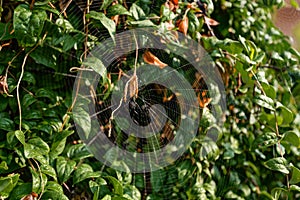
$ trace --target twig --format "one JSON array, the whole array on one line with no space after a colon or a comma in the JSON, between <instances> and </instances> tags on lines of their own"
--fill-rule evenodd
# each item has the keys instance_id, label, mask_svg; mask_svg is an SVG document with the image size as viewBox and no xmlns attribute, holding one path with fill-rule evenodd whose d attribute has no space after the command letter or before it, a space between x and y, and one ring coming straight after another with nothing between
<instances>
[{"instance_id":1,"label":"twig","mask_svg":"<svg viewBox=\"0 0 300 200\"><path fill-rule=\"evenodd\" d=\"M22 124L22 110L21 106L19 90L21 81L23 77L24 73L24 70L27 59L30 53L32 53L40 44L40 42L39 42L28 52L27 52L23 60L23 62L21 68L21 72L17 85L16 89L17 91L17 100L19 112L19 129L21 132Z\"/></svg>"},{"instance_id":2,"label":"twig","mask_svg":"<svg viewBox=\"0 0 300 200\"><path fill-rule=\"evenodd\" d=\"M76 92L73 100L71 105L68 109L66 113L67 114L72 111L76 103L81 81L82 73L84 71L89 71L89 69L85 69L84 70L83 65L79 68L77 67L73 67L69 70L72 72L77 71L75 70L80 71L79 77L76 88ZM88 28L88 24L86 18L86 14L89 13L89 8L91 4L90 5L90 0L88 0L86 9L84 12L83 17L83 21L85 29L85 38L84 47L84 51L83 55L85 60L87 58L88 48L87 44L88 42L88 33L89 29ZM60 131L62 131L64 127L68 120L68 117L66 117L63 121L63 122L59 130ZM70 0L64 10L68 7L72 0ZM80 59L81 59L82 62L82 56Z\"/></svg>"},{"instance_id":3,"label":"twig","mask_svg":"<svg viewBox=\"0 0 300 200\"><path fill-rule=\"evenodd\" d=\"M126 98L128 90L128 87L132 80L133 82L134 80L133 87L134 88L132 88L135 94L135 98L137 98L138 90L138 78L136 74L137 67L138 53L138 44L137 39L134 33L133 35L135 40L136 48L136 55L134 67L134 72L132 76L130 78L126 83L124 88L124 92L123 96L120 100L118 107L113 110L111 116L109 120L109 130L108 137L111 137L112 126L111 125L112 121L114 118L114 114L121 106L123 101L126 102ZM131 96L131 92L130 90L130 94Z\"/></svg>"}]
</instances>

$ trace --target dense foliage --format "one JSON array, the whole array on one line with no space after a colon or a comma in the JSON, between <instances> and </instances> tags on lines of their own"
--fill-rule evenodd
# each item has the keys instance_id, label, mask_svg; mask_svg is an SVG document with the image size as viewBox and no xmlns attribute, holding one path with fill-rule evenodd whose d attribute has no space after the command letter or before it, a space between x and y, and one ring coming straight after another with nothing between
<instances>
[{"instance_id":1,"label":"dense foliage","mask_svg":"<svg viewBox=\"0 0 300 200\"><path fill-rule=\"evenodd\" d=\"M145 0L130 1L120 0L87 1L37 0L1 0L0 5L0 77L0 199L20 199L26 196L41 199L77 199L81 197L91 199L294 199L300 198L300 71L299 64L300 54L289 45L288 40L272 23L271 14L274 9L283 6L282 0L227 0L205 0L195 1L159 0L155 1ZM79 138L74 127L72 112L73 106L72 96L75 71L79 69L90 50L106 38L128 29L148 26L177 30L200 42L214 60L221 74L226 88L227 104L224 127L219 127L221 135L216 143L205 140L201 137L212 125L205 116L209 114L209 106L205 105L208 114L204 113L198 136L184 156L167 168L143 174L121 173L105 166L93 157ZM98 92L108 97L118 76L108 75ZM124 72L133 68L136 54L131 54L119 61ZM156 55L171 66L179 60L174 56L164 60L163 53ZM208 151L209 155L203 156L202 151ZM120 67L111 72L120 73ZM141 54L138 62L144 62Z\"/></svg>"}]
</instances>

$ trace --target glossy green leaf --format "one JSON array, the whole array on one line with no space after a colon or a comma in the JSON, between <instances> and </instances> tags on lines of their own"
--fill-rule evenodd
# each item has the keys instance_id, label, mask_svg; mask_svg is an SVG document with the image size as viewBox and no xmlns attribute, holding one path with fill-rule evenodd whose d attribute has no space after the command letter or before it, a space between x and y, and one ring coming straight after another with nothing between
<instances>
[{"instance_id":1,"label":"glossy green leaf","mask_svg":"<svg viewBox=\"0 0 300 200\"><path fill-rule=\"evenodd\" d=\"M55 136L51 146L50 152L50 156L53 158L55 158L62 153L65 148L66 141L68 136L69 136L75 132L73 131L66 130L55 134Z\"/></svg>"},{"instance_id":2,"label":"glossy green leaf","mask_svg":"<svg viewBox=\"0 0 300 200\"><path fill-rule=\"evenodd\" d=\"M96 72L102 77L105 77L106 75L106 68L102 62L101 60L94 56L90 57L88 57L83 63L83 65L87 66L91 68Z\"/></svg>"},{"instance_id":3,"label":"glossy green leaf","mask_svg":"<svg viewBox=\"0 0 300 200\"><path fill-rule=\"evenodd\" d=\"M14 133L17 139L24 145L25 145L25 135L23 131L17 130L18 131L14 131L16 132Z\"/></svg>"},{"instance_id":4,"label":"glossy green leaf","mask_svg":"<svg viewBox=\"0 0 300 200\"><path fill-rule=\"evenodd\" d=\"M277 110L279 110L281 115L282 115L283 119L283 124L287 124L286 125L291 123L294 119L294 115L292 111L285 106L283 105L279 102L278 101L276 106Z\"/></svg>"},{"instance_id":5,"label":"glossy green leaf","mask_svg":"<svg viewBox=\"0 0 300 200\"><path fill-rule=\"evenodd\" d=\"M289 174L289 172L287 166L287 162L285 158L281 157L276 157L278 158L273 158L265 162L264 163L265 167L266 167L272 170L281 172L285 174Z\"/></svg>"},{"instance_id":6,"label":"glossy green leaf","mask_svg":"<svg viewBox=\"0 0 300 200\"><path fill-rule=\"evenodd\" d=\"M62 193L59 193L55 191L49 190L51 191L46 190L43 194L43 197L42 195L41 200L49 200L49 199L53 200L51 199L55 200L53 199L58 200L69 200L69 198L68 197L63 194L65 193L60 192Z\"/></svg>"},{"instance_id":7,"label":"glossy green leaf","mask_svg":"<svg viewBox=\"0 0 300 200\"><path fill-rule=\"evenodd\" d=\"M14 28L15 32L15 35L17 39L21 46L30 47L34 46L36 44L40 37L47 15L45 11L44 10L36 9L31 10L28 4L21 4L14 10L13 23Z\"/></svg>"},{"instance_id":8,"label":"glossy green leaf","mask_svg":"<svg viewBox=\"0 0 300 200\"><path fill-rule=\"evenodd\" d=\"M47 143L44 141L39 137L36 137L29 140L28 141L24 146L24 153L26 158L34 158L35 154L35 152L38 152L38 154L43 155L45 155L49 153L50 149Z\"/></svg>"},{"instance_id":9,"label":"glossy green leaf","mask_svg":"<svg viewBox=\"0 0 300 200\"><path fill-rule=\"evenodd\" d=\"M14 129L14 125L13 121L7 118L1 118L0 123L0 129L7 131L12 131Z\"/></svg>"},{"instance_id":10,"label":"glossy green leaf","mask_svg":"<svg viewBox=\"0 0 300 200\"><path fill-rule=\"evenodd\" d=\"M300 186L296 185L290 185L290 190L293 191L297 191L299 194L300 190Z\"/></svg>"},{"instance_id":11,"label":"glossy green leaf","mask_svg":"<svg viewBox=\"0 0 300 200\"><path fill-rule=\"evenodd\" d=\"M101 8L100 6L100 10L106 10L107 8L114 0L103 0L102 3Z\"/></svg>"},{"instance_id":12,"label":"glossy green leaf","mask_svg":"<svg viewBox=\"0 0 300 200\"><path fill-rule=\"evenodd\" d=\"M54 181L48 181L46 186L45 189L51 191L56 191L58 193L63 193L63 189L61 185Z\"/></svg>"},{"instance_id":13,"label":"glossy green leaf","mask_svg":"<svg viewBox=\"0 0 300 200\"><path fill-rule=\"evenodd\" d=\"M5 177L0 177L0 197L5 198L6 198L10 195L9 194L13 189L16 185L19 179L20 174L12 174L10 175L9 175Z\"/></svg>"},{"instance_id":14,"label":"glossy green leaf","mask_svg":"<svg viewBox=\"0 0 300 200\"><path fill-rule=\"evenodd\" d=\"M69 160L63 157L58 157L56 160L56 169L58 178L62 184L63 183L66 182L70 177L71 173L74 171L76 164L76 162L72 160Z\"/></svg>"},{"instance_id":15,"label":"glossy green leaf","mask_svg":"<svg viewBox=\"0 0 300 200\"><path fill-rule=\"evenodd\" d=\"M76 144L71 146L66 149L66 154L70 159L79 160L86 158L94 156L87 150L87 148L85 144Z\"/></svg>"},{"instance_id":16,"label":"glossy green leaf","mask_svg":"<svg viewBox=\"0 0 300 200\"><path fill-rule=\"evenodd\" d=\"M33 96L34 95L29 94L25 94L23 97L22 102L22 106L27 108L28 107L37 101Z\"/></svg>"},{"instance_id":17,"label":"glossy green leaf","mask_svg":"<svg viewBox=\"0 0 300 200\"><path fill-rule=\"evenodd\" d=\"M273 111L274 110L275 110L273 98L272 100L271 98L264 95L257 95L259 96L255 97L254 102L260 106L268 109Z\"/></svg>"},{"instance_id":18,"label":"glossy green leaf","mask_svg":"<svg viewBox=\"0 0 300 200\"><path fill-rule=\"evenodd\" d=\"M140 7L135 3L133 3L132 6L131 6L129 11L132 15L135 20L141 20L145 18L146 17L145 13L141 7Z\"/></svg>"},{"instance_id":19,"label":"glossy green leaf","mask_svg":"<svg viewBox=\"0 0 300 200\"><path fill-rule=\"evenodd\" d=\"M157 193L163 188L164 184L163 184L165 176L164 178L163 174L164 176L164 172L162 170L159 170L151 172L151 179L150 179L152 187L156 194Z\"/></svg>"},{"instance_id":20,"label":"glossy green leaf","mask_svg":"<svg viewBox=\"0 0 300 200\"><path fill-rule=\"evenodd\" d=\"M33 170L35 169L30 168L31 173L32 177L32 192L39 193L43 190L43 187L44 189L47 183L47 179L46 175L40 172Z\"/></svg>"},{"instance_id":21,"label":"glossy green leaf","mask_svg":"<svg viewBox=\"0 0 300 200\"><path fill-rule=\"evenodd\" d=\"M87 164L83 163L85 164L82 164L75 170L73 178L73 184L76 184L86 179L92 178L96 178L100 176L100 172L94 172L91 166Z\"/></svg>"},{"instance_id":22,"label":"glossy green leaf","mask_svg":"<svg viewBox=\"0 0 300 200\"><path fill-rule=\"evenodd\" d=\"M119 195L122 196L123 194L123 188L121 183L115 178L111 176L106 176L105 179L106 179L112 184L114 189L114 193Z\"/></svg>"},{"instance_id":23,"label":"glossy green leaf","mask_svg":"<svg viewBox=\"0 0 300 200\"><path fill-rule=\"evenodd\" d=\"M41 164L40 169L42 173L47 175L51 177L56 181L57 181L57 178L55 170L52 166L45 164L43 165L42 166Z\"/></svg>"},{"instance_id":24,"label":"glossy green leaf","mask_svg":"<svg viewBox=\"0 0 300 200\"><path fill-rule=\"evenodd\" d=\"M18 199L18 200L23 198L25 196L31 193L32 191L32 183L30 182L26 182L28 183L19 183L13 190L10 195L10 199Z\"/></svg>"},{"instance_id":25,"label":"glossy green leaf","mask_svg":"<svg viewBox=\"0 0 300 200\"><path fill-rule=\"evenodd\" d=\"M75 106L74 111L73 109L74 115L74 119L77 124L81 127L85 135L85 139L88 139L91 131L91 119L89 114L83 107L79 106Z\"/></svg>"},{"instance_id":26,"label":"glossy green leaf","mask_svg":"<svg viewBox=\"0 0 300 200\"><path fill-rule=\"evenodd\" d=\"M106 17L104 13L92 11L90 13L86 15L86 17L94 19L100 22L108 31L113 41L114 41L114 37L116 30L116 25L113 20L110 19Z\"/></svg>"},{"instance_id":27,"label":"glossy green leaf","mask_svg":"<svg viewBox=\"0 0 300 200\"><path fill-rule=\"evenodd\" d=\"M283 137L281 141L284 142L286 142L294 146L298 147L300 144L300 139L298 135L295 132L291 131L287 131L289 132L285 132L283 135Z\"/></svg>"},{"instance_id":28,"label":"glossy green leaf","mask_svg":"<svg viewBox=\"0 0 300 200\"><path fill-rule=\"evenodd\" d=\"M132 14L128 11L127 10L125 7L120 4L116 4L114 5L109 7L107 11L107 15L109 16L124 15L130 15Z\"/></svg>"},{"instance_id":29,"label":"glossy green leaf","mask_svg":"<svg viewBox=\"0 0 300 200\"><path fill-rule=\"evenodd\" d=\"M293 169L292 174L292 176L290 180L290 184L296 184L300 182L300 169L299 169L296 167L292 166L292 171Z\"/></svg>"}]
</instances>

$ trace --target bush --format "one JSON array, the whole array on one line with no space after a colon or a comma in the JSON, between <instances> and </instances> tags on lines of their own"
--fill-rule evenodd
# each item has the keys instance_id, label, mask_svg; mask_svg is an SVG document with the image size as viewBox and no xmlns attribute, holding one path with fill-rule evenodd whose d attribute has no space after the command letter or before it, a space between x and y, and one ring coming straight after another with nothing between
<instances>
[{"instance_id":1,"label":"bush","mask_svg":"<svg viewBox=\"0 0 300 200\"><path fill-rule=\"evenodd\" d=\"M210 0L188 1L151 1L147 0L129 1L95 0L89 5L83 1L42 1L4 0L0 6L1 15L0 32L0 72L1 76L0 89L0 142L0 199L20 199L26 197L45 199L77 199L81 197L91 199L298 199L300 190L299 184L300 180L300 124L300 87L299 52L292 48L287 39L272 23L271 16L273 10L282 6L284 1L267 0L214 1ZM111 141L134 152L156 151L158 147L172 140L174 128L179 122L176 107L167 115L174 123L167 126L171 134L166 131L157 136L147 140L126 136L120 137L121 132L117 126L112 130L111 126L112 110L105 111L106 102L110 101L112 91L118 89L117 82L136 66L135 62L152 64L163 68L168 65L177 70L191 83L195 82L196 73L184 58L164 51L149 49L140 49L136 59L136 51L122 56L105 70L100 60L87 60L88 53L107 38L115 38L117 33L141 27L155 27L174 35L173 29L200 43L212 58L222 76L226 95L226 110L223 114L224 123L221 127L214 124L213 105L213 95L206 92L209 87L207 83L197 82L196 92L201 110L200 124L197 128L197 135L188 149L176 162L159 170L141 173L121 172L108 167L93 156L78 135L79 130L88 131L90 117L85 109L72 113L76 101L86 105L95 104L97 111L101 111L97 119L102 124L105 134L112 134ZM94 98L81 98L76 91L75 71L82 72L81 65L99 72L102 76L98 87L88 95L99 95ZM172 97L173 92L156 85L152 85L144 90L160 87L154 96L144 96L148 98L158 98L152 101L168 106L176 104L177 99ZM218 132L218 140L214 142L204 137L212 129ZM142 123L140 116L142 111L133 109L132 116L137 113L136 123ZM73 116L80 113L79 127L75 128ZM159 92L164 91L166 99L161 99ZM128 93L132 99L135 94L130 88ZM133 88L133 82L127 82ZM74 90L76 98L72 98ZM139 94L143 95L141 88Z\"/></svg>"}]
</instances>

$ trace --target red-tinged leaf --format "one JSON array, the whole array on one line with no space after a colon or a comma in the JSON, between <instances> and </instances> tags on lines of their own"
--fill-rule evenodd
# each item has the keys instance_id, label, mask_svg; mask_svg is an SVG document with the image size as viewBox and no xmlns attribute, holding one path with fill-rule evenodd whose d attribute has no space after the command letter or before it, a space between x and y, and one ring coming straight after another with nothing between
<instances>
[{"instance_id":1,"label":"red-tinged leaf","mask_svg":"<svg viewBox=\"0 0 300 200\"><path fill-rule=\"evenodd\" d=\"M207 24L211 26L215 26L220 25L218 24L220 23L215 20L211 18L204 16L205 22Z\"/></svg>"},{"instance_id":2,"label":"red-tinged leaf","mask_svg":"<svg viewBox=\"0 0 300 200\"><path fill-rule=\"evenodd\" d=\"M149 51L147 49L143 55L143 58L146 63L157 66L162 69L168 65L166 64L161 61Z\"/></svg>"}]
</instances>

